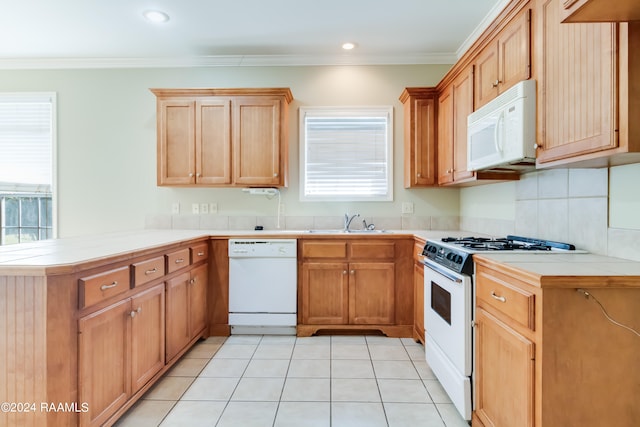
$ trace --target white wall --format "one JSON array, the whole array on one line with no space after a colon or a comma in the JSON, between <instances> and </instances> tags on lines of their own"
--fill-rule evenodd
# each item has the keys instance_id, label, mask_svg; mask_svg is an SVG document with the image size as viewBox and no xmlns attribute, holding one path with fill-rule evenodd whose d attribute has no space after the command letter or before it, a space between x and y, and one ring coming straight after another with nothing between
<instances>
[{"instance_id":1,"label":"white wall","mask_svg":"<svg viewBox=\"0 0 640 427\"><path fill-rule=\"evenodd\" d=\"M275 215L277 206L273 201L246 195L238 189L170 188L156 186L156 132L155 98L148 88L157 87L290 87L295 98L290 111L290 186L282 192L282 201L292 224L307 224L302 219L308 216L338 218L346 211L387 220L387 224L413 228L456 227L459 210L459 191L455 189L404 190L402 178L403 147L402 106L398 98L404 88L410 86L435 86L450 67L445 65L419 66L255 67L174 68L170 69L0 70L0 91L56 91L58 96L58 143L59 237L143 228L150 215L155 222L160 214L169 217L172 203L179 202L184 212L189 211L192 203L217 202L218 214L198 218L204 224L215 224L217 218L252 218ZM383 203L301 203L298 197L298 107L313 105L394 105L394 201ZM408 201L415 203L415 215L401 217L401 203ZM250 221L237 221L229 226L244 227L252 225ZM193 226L193 218L187 218L187 226Z\"/></svg>"}]
</instances>

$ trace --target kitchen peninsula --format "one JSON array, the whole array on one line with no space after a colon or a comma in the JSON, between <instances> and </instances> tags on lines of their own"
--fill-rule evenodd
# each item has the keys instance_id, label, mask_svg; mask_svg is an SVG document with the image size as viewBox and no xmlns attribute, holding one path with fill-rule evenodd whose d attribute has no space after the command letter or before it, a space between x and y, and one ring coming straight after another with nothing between
<instances>
[{"instance_id":1,"label":"kitchen peninsula","mask_svg":"<svg viewBox=\"0 0 640 427\"><path fill-rule=\"evenodd\" d=\"M0 327L0 377L5 386L0 397L6 402L36 403L36 411L0 413L0 425L64 426L112 424L201 337L229 334L218 314L226 310L228 275L226 244L228 237L283 237L304 240L349 241L363 240L362 235L326 234L292 230L275 231L147 230L37 242L0 248ZM640 263L588 254L546 255L487 255L478 259L480 277L495 269L503 285L520 295L531 294L530 304L504 313L480 300L479 307L488 313L484 317L503 323L530 341L535 358L523 363L532 383L515 383L517 393L524 390L530 419L559 416L554 408L566 407L566 395L584 404L597 392L598 400L616 396L620 417L639 416L637 407L627 406L619 393L604 394L594 386L606 377L627 391L621 396L638 396L637 367L629 360L640 351L640 341L604 320L597 306L574 289L580 288L592 293L609 309L611 316L640 330L636 314L640 303ZM402 264L407 301L396 300L396 311L413 314L413 290L414 252L413 239L439 238L466 232L406 230L382 233L384 238L413 242ZM79 411L60 412L40 411L40 402L76 404ZM489 381L492 371L479 369L480 383ZM607 406L588 404L609 416ZM486 416L492 416L490 400L485 400ZM524 315L525 325L511 325L511 318L520 321ZM541 364L546 356L560 365ZM402 328L402 333L409 337L412 330ZM504 393L510 393L510 384L505 384ZM585 419L580 425L596 425ZM618 425L628 425L624 417ZM612 345L603 345L605 337ZM574 387L582 383L590 387Z\"/></svg>"}]
</instances>

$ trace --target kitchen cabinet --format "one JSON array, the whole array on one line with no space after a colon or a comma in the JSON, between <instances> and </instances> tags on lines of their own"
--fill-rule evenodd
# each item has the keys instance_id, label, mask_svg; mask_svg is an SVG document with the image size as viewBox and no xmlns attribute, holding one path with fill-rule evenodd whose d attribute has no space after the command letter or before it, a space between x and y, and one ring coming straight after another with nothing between
<instances>
[{"instance_id":1,"label":"kitchen cabinet","mask_svg":"<svg viewBox=\"0 0 640 427\"><path fill-rule=\"evenodd\" d=\"M531 55L530 51L531 19L531 9L527 7L521 10L477 56L474 61L474 109L478 109L491 100L517 83L530 78L531 74Z\"/></svg>"},{"instance_id":2,"label":"kitchen cabinet","mask_svg":"<svg viewBox=\"0 0 640 427\"><path fill-rule=\"evenodd\" d=\"M126 402L131 394L131 369L130 356L131 334L131 300L123 300L99 311L79 319L78 366L78 402L86 402L90 405L88 412L80 412L80 426L101 426L121 406Z\"/></svg>"},{"instance_id":3,"label":"kitchen cabinet","mask_svg":"<svg viewBox=\"0 0 640 427\"><path fill-rule=\"evenodd\" d=\"M458 183L475 178L475 173L467 170L467 116L473 112L473 67L468 67L457 76L450 85L439 94L438 119L438 184L445 185Z\"/></svg>"},{"instance_id":4,"label":"kitchen cabinet","mask_svg":"<svg viewBox=\"0 0 640 427\"><path fill-rule=\"evenodd\" d=\"M413 337L415 341L420 341L424 346L425 340L424 309L424 268L422 252L426 243L425 241L416 239L416 242L414 246L414 273L413 277L414 281L414 320Z\"/></svg>"},{"instance_id":5,"label":"kitchen cabinet","mask_svg":"<svg viewBox=\"0 0 640 427\"><path fill-rule=\"evenodd\" d=\"M538 126L537 167L551 167L565 165L585 167L602 167L640 161L640 123L633 118L640 116L640 104L637 100L640 93L640 58L635 54L640 48L640 24L636 22L628 24L600 23L561 24L563 5L563 0L548 0L540 3L538 30L541 47L537 61L540 65L538 80Z\"/></svg>"},{"instance_id":6,"label":"kitchen cabinet","mask_svg":"<svg viewBox=\"0 0 640 427\"><path fill-rule=\"evenodd\" d=\"M637 330L640 326L636 313L640 302L640 290L627 279L603 276L575 276L567 271L557 276L551 272L564 269L540 266L545 273L525 270L543 262L499 262L492 256L473 255L476 266L475 370L474 374L475 406L473 425L489 427L528 426L532 427L578 425L582 427L598 427L604 425L635 426L640 418L640 409L635 398L638 389L637 360L640 342L634 334L613 324L603 315L600 305L617 321ZM611 389L612 383L616 392L602 392Z\"/></svg>"},{"instance_id":7,"label":"kitchen cabinet","mask_svg":"<svg viewBox=\"0 0 640 427\"><path fill-rule=\"evenodd\" d=\"M436 121L437 91L433 88L406 88L400 96L400 100L403 104L404 112L404 184L405 188L437 186L437 173L436 150L437 146L436 133Z\"/></svg>"},{"instance_id":8,"label":"kitchen cabinet","mask_svg":"<svg viewBox=\"0 0 640 427\"><path fill-rule=\"evenodd\" d=\"M191 342L202 333L206 325L206 300L207 264L203 264L166 281L166 361L172 360Z\"/></svg>"},{"instance_id":9,"label":"kitchen cabinet","mask_svg":"<svg viewBox=\"0 0 640 427\"><path fill-rule=\"evenodd\" d=\"M157 165L157 183L161 186L286 186L288 167L288 106L292 99L290 89L150 89L157 96L157 134L158 142Z\"/></svg>"},{"instance_id":10,"label":"kitchen cabinet","mask_svg":"<svg viewBox=\"0 0 640 427\"><path fill-rule=\"evenodd\" d=\"M561 12L562 22L613 22L636 21L640 20L640 3L636 0L618 0L614 1L606 0L563 0L562 3L563 10Z\"/></svg>"},{"instance_id":11,"label":"kitchen cabinet","mask_svg":"<svg viewBox=\"0 0 640 427\"><path fill-rule=\"evenodd\" d=\"M298 336L312 335L320 330L379 330L391 336L411 336L413 316L411 269L411 241L392 239L351 239L347 240L333 239L303 239L299 245L299 307ZM408 316L400 310L410 310Z\"/></svg>"},{"instance_id":12,"label":"kitchen cabinet","mask_svg":"<svg viewBox=\"0 0 640 427\"><path fill-rule=\"evenodd\" d=\"M112 415L137 391L164 367L164 286L161 284L79 319L78 331L79 335L79 402L88 402L88 411L80 414L80 424L84 426L101 425Z\"/></svg>"},{"instance_id":13,"label":"kitchen cabinet","mask_svg":"<svg viewBox=\"0 0 640 427\"><path fill-rule=\"evenodd\" d=\"M477 342L476 349L476 360L477 374L475 379L476 397L476 414L486 426L505 427L511 426L534 427L533 407L534 391L534 344L529 340L493 316L483 309L477 309L475 322ZM504 404L510 402L509 406Z\"/></svg>"}]
</instances>

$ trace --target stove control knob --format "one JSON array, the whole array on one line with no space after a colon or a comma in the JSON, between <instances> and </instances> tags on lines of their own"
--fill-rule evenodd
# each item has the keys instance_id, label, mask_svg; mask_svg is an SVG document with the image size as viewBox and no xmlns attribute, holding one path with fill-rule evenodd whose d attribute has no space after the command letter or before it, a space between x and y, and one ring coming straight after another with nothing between
<instances>
[{"instance_id":1,"label":"stove control knob","mask_svg":"<svg viewBox=\"0 0 640 427\"><path fill-rule=\"evenodd\" d=\"M462 256L458 255L456 258L455 262L458 264L461 264L463 260Z\"/></svg>"}]
</instances>

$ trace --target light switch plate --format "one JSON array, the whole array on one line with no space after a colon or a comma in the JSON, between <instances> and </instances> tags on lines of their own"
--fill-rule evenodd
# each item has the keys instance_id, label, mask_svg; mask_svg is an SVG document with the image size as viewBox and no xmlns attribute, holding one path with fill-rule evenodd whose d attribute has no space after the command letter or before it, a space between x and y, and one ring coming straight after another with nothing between
<instances>
[{"instance_id":1,"label":"light switch plate","mask_svg":"<svg viewBox=\"0 0 640 427\"><path fill-rule=\"evenodd\" d=\"M171 213L174 214L179 214L180 212L180 204L178 203L173 203L172 205L172 209Z\"/></svg>"},{"instance_id":2,"label":"light switch plate","mask_svg":"<svg viewBox=\"0 0 640 427\"><path fill-rule=\"evenodd\" d=\"M217 214L218 212L218 207L217 203L209 203L209 213L212 214Z\"/></svg>"},{"instance_id":3,"label":"light switch plate","mask_svg":"<svg viewBox=\"0 0 640 427\"><path fill-rule=\"evenodd\" d=\"M403 202L402 205L402 213L405 214L413 214L414 212L414 204L411 202Z\"/></svg>"},{"instance_id":4,"label":"light switch plate","mask_svg":"<svg viewBox=\"0 0 640 427\"><path fill-rule=\"evenodd\" d=\"M192 214L199 214L200 212L200 207L198 203L193 203L192 206Z\"/></svg>"}]
</instances>

